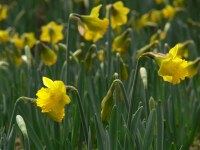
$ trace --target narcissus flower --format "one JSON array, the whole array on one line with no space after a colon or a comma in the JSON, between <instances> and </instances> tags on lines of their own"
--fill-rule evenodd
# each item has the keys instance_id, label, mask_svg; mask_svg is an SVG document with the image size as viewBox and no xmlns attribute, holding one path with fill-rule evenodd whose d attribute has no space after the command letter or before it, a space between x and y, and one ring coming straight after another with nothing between
<instances>
[{"instance_id":1,"label":"narcissus flower","mask_svg":"<svg viewBox=\"0 0 200 150\"><path fill-rule=\"evenodd\" d=\"M7 17L8 7L5 5L1 5L0 3L0 21L5 20Z\"/></svg>"},{"instance_id":2,"label":"narcissus flower","mask_svg":"<svg viewBox=\"0 0 200 150\"><path fill-rule=\"evenodd\" d=\"M66 88L65 84L61 81L53 81L50 79L46 77L43 77L43 83L46 87L47 88L42 87L39 91L38 89L37 95L36 93L37 98L36 102L37 106L41 108L42 112L43 113L47 114L50 118L57 122L61 122L65 115L65 108L64 110L65 105L69 104L71 101L69 97L66 92Z\"/></svg>"},{"instance_id":3,"label":"narcissus flower","mask_svg":"<svg viewBox=\"0 0 200 150\"><path fill-rule=\"evenodd\" d=\"M163 77L163 80L171 83L176 84L180 83L180 81L186 79L184 78L188 76L188 69L187 71L188 62L180 58L176 57L172 57L168 55L166 57L162 58L154 58L157 59L161 59L159 64L158 62L158 64L160 67L159 71L158 69L158 74Z\"/></svg>"},{"instance_id":4,"label":"narcissus flower","mask_svg":"<svg viewBox=\"0 0 200 150\"><path fill-rule=\"evenodd\" d=\"M120 35L115 38L113 42L112 47L115 51L121 54L122 56L126 54L131 41L130 35L129 34L131 31L131 29L128 29Z\"/></svg>"},{"instance_id":5,"label":"narcissus flower","mask_svg":"<svg viewBox=\"0 0 200 150\"><path fill-rule=\"evenodd\" d=\"M15 47L19 49L21 49L25 47L27 45L31 48L35 45L36 41L36 39L34 33L30 32L31 33L24 33L19 37L18 33L15 33L11 40L12 43L14 43Z\"/></svg>"},{"instance_id":6,"label":"narcissus flower","mask_svg":"<svg viewBox=\"0 0 200 150\"><path fill-rule=\"evenodd\" d=\"M20 38L18 33L15 33L11 40L11 41L15 46L16 48L21 49L24 47L24 43L22 38Z\"/></svg>"},{"instance_id":7,"label":"narcissus flower","mask_svg":"<svg viewBox=\"0 0 200 150\"><path fill-rule=\"evenodd\" d=\"M45 42L49 42L53 44L55 44L64 38L63 33L62 34L63 27L62 25L58 25L54 22L53 21L51 22L46 25L41 27L42 32L40 36L40 40Z\"/></svg>"},{"instance_id":8,"label":"narcissus flower","mask_svg":"<svg viewBox=\"0 0 200 150\"><path fill-rule=\"evenodd\" d=\"M188 68L188 63L186 60L182 59L176 55L179 53L175 53L173 47L169 52L168 54L163 54L159 53L149 52L142 55L144 56L148 56L154 59L159 66L158 74L163 78L163 80L171 83L176 84L180 83L180 81L186 79L184 78L188 77L188 71L187 66Z\"/></svg>"},{"instance_id":9,"label":"narcissus flower","mask_svg":"<svg viewBox=\"0 0 200 150\"><path fill-rule=\"evenodd\" d=\"M55 64L57 60L57 56L54 51L49 48L45 46L43 47L45 48L41 49L40 56L45 65L51 66L51 65Z\"/></svg>"},{"instance_id":10,"label":"narcissus flower","mask_svg":"<svg viewBox=\"0 0 200 150\"><path fill-rule=\"evenodd\" d=\"M78 24L78 28L79 32L86 40L95 42L101 38L102 38L106 31L107 31L108 25L108 20L109 19L105 18L103 20L98 18L99 16L99 11L102 6L103 5L98 5L98 6L93 8L90 14L91 15L85 16L87 15L82 15L74 14L75 17L79 18Z\"/></svg>"},{"instance_id":11,"label":"narcissus flower","mask_svg":"<svg viewBox=\"0 0 200 150\"><path fill-rule=\"evenodd\" d=\"M25 33L21 35L22 41L23 39L23 44L24 46L27 45L31 48L35 45L36 41L35 34L31 32L32 33Z\"/></svg>"},{"instance_id":12,"label":"narcissus flower","mask_svg":"<svg viewBox=\"0 0 200 150\"><path fill-rule=\"evenodd\" d=\"M9 32L6 30L0 30L0 43L5 43L9 41L10 39Z\"/></svg>"},{"instance_id":13,"label":"narcissus flower","mask_svg":"<svg viewBox=\"0 0 200 150\"><path fill-rule=\"evenodd\" d=\"M177 44L172 48L171 49L169 52L169 55L175 56L181 58L187 58L188 56L188 46L192 43L194 42L190 40L186 41L182 43L179 43Z\"/></svg>"},{"instance_id":14,"label":"narcissus flower","mask_svg":"<svg viewBox=\"0 0 200 150\"><path fill-rule=\"evenodd\" d=\"M176 11L175 8L170 5L167 5L166 7L162 9L162 13L164 18L169 19L173 19L175 15Z\"/></svg>"},{"instance_id":15,"label":"narcissus flower","mask_svg":"<svg viewBox=\"0 0 200 150\"><path fill-rule=\"evenodd\" d=\"M124 7L124 5L122 1L118 1L113 4L108 5L106 6L107 12L107 14L106 15L108 19L109 15L108 17L109 11L110 8L111 15L110 13L111 17L111 26L114 30L117 27L127 23L127 14L129 13L130 9L126 7Z\"/></svg>"}]
</instances>

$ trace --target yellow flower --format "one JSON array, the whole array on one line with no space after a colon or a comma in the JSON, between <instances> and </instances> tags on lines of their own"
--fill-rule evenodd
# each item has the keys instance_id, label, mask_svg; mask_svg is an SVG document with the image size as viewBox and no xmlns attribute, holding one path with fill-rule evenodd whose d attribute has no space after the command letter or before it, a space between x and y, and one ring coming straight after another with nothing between
<instances>
[{"instance_id":1,"label":"yellow flower","mask_svg":"<svg viewBox=\"0 0 200 150\"><path fill-rule=\"evenodd\" d=\"M186 41L185 42L176 44L171 50L170 48L169 55L175 56L181 58L187 58L188 56L188 46L192 43L194 42L190 40Z\"/></svg>"},{"instance_id":2,"label":"yellow flower","mask_svg":"<svg viewBox=\"0 0 200 150\"><path fill-rule=\"evenodd\" d=\"M7 18L8 7L5 5L1 5L0 3L0 21L1 21Z\"/></svg>"},{"instance_id":3,"label":"yellow flower","mask_svg":"<svg viewBox=\"0 0 200 150\"><path fill-rule=\"evenodd\" d=\"M178 57L177 53L169 54L169 53L165 55L166 54L159 53L149 52L142 55L145 56L149 56L151 58L155 59L156 63L158 64L160 68L159 67L158 73L163 79L163 80L171 83L176 84L180 83L180 81L186 79L184 78L188 77L188 62L185 60Z\"/></svg>"},{"instance_id":4,"label":"yellow flower","mask_svg":"<svg viewBox=\"0 0 200 150\"><path fill-rule=\"evenodd\" d=\"M21 49L25 46L24 45L23 39L19 37L18 33L15 33L13 37L12 36L12 40L11 40L13 44L14 44L16 48Z\"/></svg>"},{"instance_id":5,"label":"yellow flower","mask_svg":"<svg viewBox=\"0 0 200 150\"><path fill-rule=\"evenodd\" d=\"M180 83L180 81L186 79L184 78L188 76L188 69L187 71L188 62L182 59L177 57L172 57L168 56L164 58L163 58L159 66L160 66L160 68L158 72L159 75L163 77L163 80L171 83L176 84Z\"/></svg>"},{"instance_id":6,"label":"yellow flower","mask_svg":"<svg viewBox=\"0 0 200 150\"><path fill-rule=\"evenodd\" d=\"M40 40L46 42L52 42L50 43L55 44L64 38L63 33L62 34L63 27L62 25L58 25L54 22L53 21L51 22L46 25L41 27L42 33L40 36Z\"/></svg>"},{"instance_id":7,"label":"yellow flower","mask_svg":"<svg viewBox=\"0 0 200 150\"><path fill-rule=\"evenodd\" d=\"M160 22L162 18L162 14L161 11L157 10L151 10L151 12L149 14L149 21L155 23L156 23Z\"/></svg>"},{"instance_id":8,"label":"yellow flower","mask_svg":"<svg viewBox=\"0 0 200 150\"><path fill-rule=\"evenodd\" d=\"M149 14L146 13L144 14L138 19L133 23L134 28L137 30L139 30L148 24L148 19L149 21L148 17L149 19Z\"/></svg>"},{"instance_id":9,"label":"yellow flower","mask_svg":"<svg viewBox=\"0 0 200 150\"><path fill-rule=\"evenodd\" d=\"M37 106L41 108L42 109L42 113L46 113L50 118L57 122L61 122L65 115L65 113L64 109L65 105L70 103L71 100L70 99L66 92L66 88L65 84L61 81L53 81L50 79L46 77L43 77L43 83L47 88L42 87L39 91L38 89L37 95L36 93L37 98L36 102Z\"/></svg>"},{"instance_id":10,"label":"yellow flower","mask_svg":"<svg viewBox=\"0 0 200 150\"><path fill-rule=\"evenodd\" d=\"M51 66L51 65L55 64L57 60L57 56L54 51L49 48L45 46L41 51L40 56L45 65Z\"/></svg>"},{"instance_id":11,"label":"yellow flower","mask_svg":"<svg viewBox=\"0 0 200 150\"><path fill-rule=\"evenodd\" d=\"M110 13L111 11L111 25L114 30L115 28L124 24L127 22L127 15L129 12L130 11L129 8L125 7L124 6L124 5L122 1L119 1L115 2L115 3L111 5L107 5L106 7L107 11L107 14L106 15L108 19L109 10L111 7Z\"/></svg>"},{"instance_id":12,"label":"yellow flower","mask_svg":"<svg viewBox=\"0 0 200 150\"><path fill-rule=\"evenodd\" d=\"M24 46L27 45L31 48L35 45L36 41L35 34L31 32L32 33L25 33L21 35L22 41L23 39L23 44Z\"/></svg>"},{"instance_id":13,"label":"yellow flower","mask_svg":"<svg viewBox=\"0 0 200 150\"><path fill-rule=\"evenodd\" d=\"M108 20L109 19L105 18L102 20L98 18L99 16L99 11L102 6L103 5L98 5L97 7L93 8L89 16L81 15L82 16L74 14L74 16L78 17L79 19L78 24L78 28L79 32L86 40L95 42L101 38L105 33L107 29L108 25Z\"/></svg>"},{"instance_id":14,"label":"yellow flower","mask_svg":"<svg viewBox=\"0 0 200 150\"><path fill-rule=\"evenodd\" d=\"M198 69L200 62L200 58L199 56L196 60L192 61L191 60L188 64L187 70L188 68L188 77L192 77L198 73Z\"/></svg>"},{"instance_id":15,"label":"yellow flower","mask_svg":"<svg viewBox=\"0 0 200 150\"><path fill-rule=\"evenodd\" d=\"M6 30L0 30L0 43L5 43L9 41L10 39L9 32Z\"/></svg>"},{"instance_id":16,"label":"yellow flower","mask_svg":"<svg viewBox=\"0 0 200 150\"><path fill-rule=\"evenodd\" d=\"M166 7L162 9L162 13L164 18L169 19L173 19L173 17L174 17L176 12L174 8L175 7L170 6L172 5L167 5Z\"/></svg>"},{"instance_id":17,"label":"yellow flower","mask_svg":"<svg viewBox=\"0 0 200 150\"><path fill-rule=\"evenodd\" d=\"M131 30L129 29L128 29L120 35L115 38L113 42L112 47L115 51L121 54L122 56L126 54L131 41L131 37L130 39L129 34Z\"/></svg>"}]
</instances>

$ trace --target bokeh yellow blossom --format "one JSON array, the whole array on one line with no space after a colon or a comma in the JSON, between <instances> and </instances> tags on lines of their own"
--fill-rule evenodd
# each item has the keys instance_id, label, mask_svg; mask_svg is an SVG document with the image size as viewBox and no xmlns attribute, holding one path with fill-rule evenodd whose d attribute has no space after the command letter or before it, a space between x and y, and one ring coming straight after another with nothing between
<instances>
[{"instance_id":1,"label":"bokeh yellow blossom","mask_svg":"<svg viewBox=\"0 0 200 150\"><path fill-rule=\"evenodd\" d=\"M42 112L42 113L46 113L50 118L57 122L61 122L65 115L65 108L64 110L65 105L69 104L71 101L69 97L66 92L66 88L65 84L61 81L55 80L57 81L52 81L52 80L46 77L43 77L43 83L46 87L47 88L42 87L36 94L37 98L36 102L37 106L41 108Z\"/></svg>"},{"instance_id":2,"label":"bokeh yellow blossom","mask_svg":"<svg viewBox=\"0 0 200 150\"><path fill-rule=\"evenodd\" d=\"M1 5L0 3L0 21L5 20L7 17L8 7L5 5Z\"/></svg>"},{"instance_id":3,"label":"bokeh yellow blossom","mask_svg":"<svg viewBox=\"0 0 200 150\"><path fill-rule=\"evenodd\" d=\"M122 1L118 1L113 4L110 4L106 6L107 11L106 15L108 19L109 15L108 17L109 11L109 9L111 13L111 15L110 13L111 21L111 26L114 30L117 27L127 23L127 14L129 13L130 9L126 7L124 7L124 5Z\"/></svg>"},{"instance_id":4,"label":"bokeh yellow blossom","mask_svg":"<svg viewBox=\"0 0 200 150\"><path fill-rule=\"evenodd\" d=\"M22 41L23 39L23 44L24 46L27 45L31 48L35 45L36 41L35 35L32 31L31 33L25 33L21 35Z\"/></svg>"},{"instance_id":5,"label":"bokeh yellow blossom","mask_svg":"<svg viewBox=\"0 0 200 150\"><path fill-rule=\"evenodd\" d=\"M99 16L99 11L102 6L103 5L98 5L98 6L93 8L90 14L91 15L85 16L87 15L74 15L79 18L78 27L79 32L86 40L95 42L101 38L102 38L106 31L107 31L108 25L108 20L109 19L105 18L103 20L98 18Z\"/></svg>"},{"instance_id":6,"label":"bokeh yellow blossom","mask_svg":"<svg viewBox=\"0 0 200 150\"><path fill-rule=\"evenodd\" d=\"M55 64L57 60L57 56L54 51L47 47L43 47L45 48L41 49L40 56L45 65L51 66L51 65Z\"/></svg>"},{"instance_id":7,"label":"bokeh yellow blossom","mask_svg":"<svg viewBox=\"0 0 200 150\"><path fill-rule=\"evenodd\" d=\"M11 40L11 41L15 46L16 48L21 49L24 47L24 43L22 38L20 38L18 33L15 33Z\"/></svg>"},{"instance_id":8,"label":"bokeh yellow blossom","mask_svg":"<svg viewBox=\"0 0 200 150\"><path fill-rule=\"evenodd\" d=\"M8 31L6 30L0 30L0 43L5 43L9 41L10 40L10 36Z\"/></svg>"},{"instance_id":9,"label":"bokeh yellow blossom","mask_svg":"<svg viewBox=\"0 0 200 150\"><path fill-rule=\"evenodd\" d=\"M175 8L170 5L167 5L166 7L162 9L162 14L165 19L173 19L175 15L176 11L175 12Z\"/></svg>"},{"instance_id":10,"label":"bokeh yellow blossom","mask_svg":"<svg viewBox=\"0 0 200 150\"><path fill-rule=\"evenodd\" d=\"M113 42L112 47L115 51L119 53L123 56L126 54L127 54L128 48L130 44L131 40L130 36L129 34L131 30L129 29L128 29L120 35L115 38Z\"/></svg>"},{"instance_id":11,"label":"bokeh yellow blossom","mask_svg":"<svg viewBox=\"0 0 200 150\"><path fill-rule=\"evenodd\" d=\"M45 42L49 42L53 44L56 44L57 43L64 38L62 31L63 29L63 25L59 25L52 21L53 22L48 23L48 24L41 27L41 30L42 32L40 36L40 40Z\"/></svg>"}]
</instances>

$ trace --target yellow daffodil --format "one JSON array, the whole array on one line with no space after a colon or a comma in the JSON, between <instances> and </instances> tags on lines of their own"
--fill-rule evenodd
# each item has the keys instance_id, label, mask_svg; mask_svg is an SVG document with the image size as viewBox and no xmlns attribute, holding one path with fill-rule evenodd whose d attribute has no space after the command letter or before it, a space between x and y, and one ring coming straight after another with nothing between
<instances>
[{"instance_id":1,"label":"yellow daffodil","mask_svg":"<svg viewBox=\"0 0 200 150\"><path fill-rule=\"evenodd\" d=\"M149 14L149 21L155 23L157 23L161 21L162 17L162 15L161 11L157 10L151 10Z\"/></svg>"},{"instance_id":2,"label":"yellow daffodil","mask_svg":"<svg viewBox=\"0 0 200 150\"><path fill-rule=\"evenodd\" d=\"M7 17L8 7L5 5L1 5L0 3L0 21L5 20Z\"/></svg>"},{"instance_id":3,"label":"yellow daffodil","mask_svg":"<svg viewBox=\"0 0 200 150\"><path fill-rule=\"evenodd\" d=\"M110 13L111 19L111 26L114 30L117 27L127 23L127 14L129 13L130 9L126 7L124 7L124 5L122 1L118 1L113 4L109 5L106 6L107 12L107 14L106 15L108 19L109 9L111 13L111 15Z\"/></svg>"},{"instance_id":4,"label":"yellow daffodil","mask_svg":"<svg viewBox=\"0 0 200 150\"><path fill-rule=\"evenodd\" d=\"M42 32L40 36L40 40L45 42L49 42L53 44L55 44L64 38L63 33L62 34L63 27L62 25L58 25L54 22L53 21L51 22L46 25L41 27Z\"/></svg>"},{"instance_id":5,"label":"yellow daffodil","mask_svg":"<svg viewBox=\"0 0 200 150\"><path fill-rule=\"evenodd\" d=\"M173 19L175 15L176 11L175 12L175 8L170 5L167 5L166 7L162 9L162 13L164 18L167 19Z\"/></svg>"},{"instance_id":6,"label":"yellow daffodil","mask_svg":"<svg viewBox=\"0 0 200 150\"><path fill-rule=\"evenodd\" d=\"M133 27L137 30L139 30L148 24L148 19L149 21L148 17L149 19L149 14L145 13L146 14L143 14L140 18L136 19L137 20L133 22Z\"/></svg>"},{"instance_id":7,"label":"yellow daffodil","mask_svg":"<svg viewBox=\"0 0 200 150\"><path fill-rule=\"evenodd\" d=\"M128 29L120 35L115 38L113 42L112 47L115 51L121 54L122 56L126 54L131 41L130 35L129 34L131 30L129 29Z\"/></svg>"},{"instance_id":8,"label":"yellow daffodil","mask_svg":"<svg viewBox=\"0 0 200 150\"><path fill-rule=\"evenodd\" d=\"M168 54L157 53L149 52L142 55L144 56L148 56L154 59L159 66L158 74L163 78L163 80L171 83L176 84L180 83L180 81L186 79L184 78L188 77L188 62L185 60L180 58L177 52L177 49L175 52L175 48L172 48L169 52Z\"/></svg>"},{"instance_id":9,"label":"yellow daffodil","mask_svg":"<svg viewBox=\"0 0 200 150\"><path fill-rule=\"evenodd\" d=\"M196 59L197 60L192 61L191 60L188 64L187 70L188 68L188 77L192 77L198 73L198 70L200 62L200 57Z\"/></svg>"},{"instance_id":10,"label":"yellow daffodil","mask_svg":"<svg viewBox=\"0 0 200 150\"><path fill-rule=\"evenodd\" d=\"M66 88L65 84L61 81L53 81L50 79L46 77L43 77L43 84L47 87L45 88L43 87L39 90L38 91L36 95L37 97L36 103L38 107L40 107L42 111L42 113L46 113L50 118L57 122L61 122L65 115L65 108L64 110L65 105L69 104L71 100L70 99L66 92Z\"/></svg>"},{"instance_id":11,"label":"yellow daffodil","mask_svg":"<svg viewBox=\"0 0 200 150\"><path fill-rule=\"evenodd\" d=\"M24 47L24 43L23 39L19 37L18 33L15 33L11 40L11 41L15 46L16 48L21 49Z\"/></svg>"},{"instance_id":12,"label":"yellow daffodil","mask_svg":"<svg viewBox=\"0 0 200 150\"><path fill-rule=\"evenodd\" d=\"M93 8L89 16L83 15L77 15L75 14L73 15L79 18L78 24L78 28L79 32L86 40L95 42L101 38L105 33L107 29L108 25L108 20L109 19L105 18L103 20L98 18L99 16L99 11L102 6L103 5L98 5L98 6Z\"/></svg>"},{"instance_id":13,"label":"yellow daffodil","mask_svg":"<svg viewBox=\"0 0 200 150\"><path fill-rule=\"evenodd\" d=\"M10 36L8 31L6 30L0 30L0 43L5 43L9 41L10 40Z\"/></svg>"},{"instance_id":14,"label":"yellow daffodil","mask_svg":"<svg viewBox=\"0 0 200 150\"><path fill-rule=\"evenodd\" d=\"M182 43L179 43L177 44L172 48L171 49L169 52L169 55L175 56L181 58L187 58L188 56L188 46L192 43L194 42L190 40L186 41Z\"/></svg>"},{"instance_id":15,"label":"yellow daffodil","mask_svg":"<svg viewBox=\"0 0 200 150\"><path fill-rule=\"evenodd\" d=\"M55 64L57 60L57 56L54 51L49 48L45 46L41 51L40 56L45 65L51 66L51 65Z\"/></svg>"},{"instance_id":16,"label":"yellow daffodil","mask_svg":"<svg viewBox=\"0 0 200 150\"><path fill-rule=\"evenodd\" d=\"M160 64L160 68L158 72L159 75L163 77L163 80L171 83L176 84L180 83L180 81L186 79L184 78L188 76L188 69L187 71L188 62L180 58L176 57L173 58L173 57L168 56L162 59Z\"/></svg>"},{"instance_id":17,"label":"yellow daffodil","mask_svg":"<svg viewBox=\"0 0 200 150\"><path fill-rule=\"evenodd\" d=\"M22 41L23 39L23 44L24 46L27 45L31 48L35 45L36 41L35 34L31 32L32 33L25 33L21 35Z\"/></svg>"}]
</instances>

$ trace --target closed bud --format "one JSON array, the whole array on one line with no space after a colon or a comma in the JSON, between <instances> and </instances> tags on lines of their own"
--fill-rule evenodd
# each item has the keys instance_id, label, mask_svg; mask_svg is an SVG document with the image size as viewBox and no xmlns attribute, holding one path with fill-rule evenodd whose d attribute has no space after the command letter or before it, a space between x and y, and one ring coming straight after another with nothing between
<instances>
[{"instance_id":1,"label":"closed bud","mask_svg":"<svg viewBox=\"0 0 200 150\"><path fill-rule=\"evenodd\" d=\"M153 97L151 95L149 102L149 106L151 112L154 108L155 110L156 103Z\"/></svg>"},{"instance_id":2,"label":"closed bud","mask_svg":"<svg viewBox=\"0 0 200 150\"><path fill-rule=\"evenodd\" d=\"M24 138L28 138L28 133L27 132L26 125L23 118L19 115L16 116L16 121L18 125L18 126L20 129L24 137Z\"/></svg>"},{"instance_id":3,"label":"closed bud","mask_svg":"<svg viewBox=\"0 0 200 150\"><path fill-rule=\"evenodd\" d=\"M147 72L145 68L143 67L141 67L140 70L140 75L145 89L147 89Z\"/></svg>"}]
</instances>

